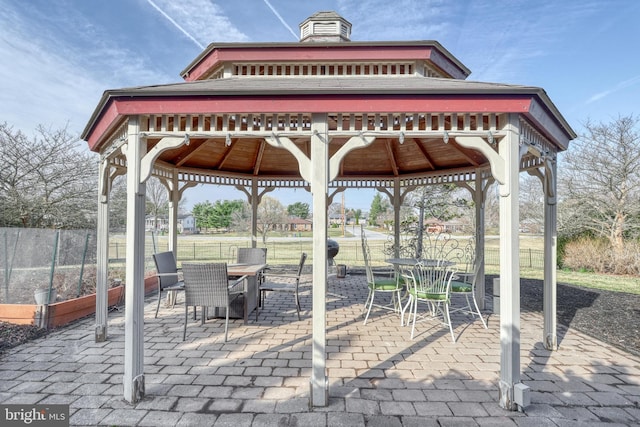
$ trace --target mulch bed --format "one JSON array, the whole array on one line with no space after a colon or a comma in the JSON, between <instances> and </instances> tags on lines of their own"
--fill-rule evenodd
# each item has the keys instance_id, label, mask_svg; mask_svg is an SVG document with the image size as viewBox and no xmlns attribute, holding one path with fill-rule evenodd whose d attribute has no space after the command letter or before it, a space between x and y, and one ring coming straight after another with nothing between
<instances>
[{"instance_id":1,"label":"mulch bed","mask_svg":"<svg viewBox=\"0 0 640 427\"><path fill-rule=\"evenodd\" d=\"M46 335L48 331L45 330L32 325L17 325L1 321L0 322L0 354L5 350L16 346L27 341L35 339Z\"/></svg>"},{"instance_id":2,"label":"mulch bed","mask_svg":"<svg viewBox=\"0 0 640 427\"><path fill-rule=\"evenodd\" d=\"M565 284L557 283L557 323L567 326L636 355L640 355L640 295L581 287ZM521 279L521 312L529 311L542 312L543 308L543 280ZM486 292L492 294L494 276L488 275L486 279Z\"/></svg>"}]
</instances>

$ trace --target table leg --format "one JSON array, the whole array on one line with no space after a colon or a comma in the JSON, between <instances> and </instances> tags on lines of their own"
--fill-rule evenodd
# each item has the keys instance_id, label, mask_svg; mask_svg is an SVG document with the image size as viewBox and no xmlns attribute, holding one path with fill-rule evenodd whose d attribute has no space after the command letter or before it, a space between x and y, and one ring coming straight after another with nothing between
<instances>
[{"instance_id":1,"label":"table leg","mask_svg":"<svg viewBox=\"0 0 640 427\"><path fill-rule=\"evenodd\" d=\"M247 324L249 315L256 308L257 304L257 284L258 282L256 276L249 276L245 279L246 283L244 302L244 311L243 315L244 319L244 323Z\"/></svg>"}]
</instances>

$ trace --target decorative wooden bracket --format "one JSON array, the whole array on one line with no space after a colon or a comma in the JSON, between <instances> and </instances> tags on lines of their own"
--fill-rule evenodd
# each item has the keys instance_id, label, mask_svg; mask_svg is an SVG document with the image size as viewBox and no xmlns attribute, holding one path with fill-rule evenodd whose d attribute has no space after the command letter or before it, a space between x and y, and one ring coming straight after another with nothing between
<instances>
[{"instance_id":1,"label":"decorative wooden bracket","mask_svg":"<svg viewBox=\"0 0 640 427\"><path fill-rule=\"evenodd\" d=\"M340 164L346 155L353 150L367 146L374 142L376 138L370 136L366 137L361 134L358 136L352 137L331 157L329 165L329 181L333 181L338 176Z\"/></svg>"},{"instance_id":2,"label":"decorative wooden bracket","mask_svg":"<svg viewBox=\"0 0 640 427\"><path fill-rule=\"evenodd\" d=\"M557 203L556 192L555 177L553 164L553 160L549 158L544 158L544 174L540 169L540 168L528 171L529 174L537 177L541 180L547 204L551 205L555 205Z\"/></svg>"},{"instance_id":3,"label":"decorative wooden bracket","mask_svg":"<svg viewBox=\"0 0 640 427\"><path fill-rule=\"evenodd\" d=\"M268 187L264 187L261 192L257 195L257 199L255 203L260 204L262 199L264 195L275 190L277 188L274 186L270 186ZM253 203L252 199L252 195L250 191L248 191L246 187L241 185L236 185L235 188L240 191L244 193L247 197L248 202L251 204Z\"/></svg>"},{"instance_id":4,"label":"decorative wooden bracket","mask_svg":"<svg viewBox=\"0 0 640 427\"><path fill-rule=\"evenodd\" d=\"M297 159L300 173L302 178L308 182L311 182L311 161L289 137L280 137L274 134L271 135L273 136L265 137L265 141L272 146L285 149L291 153Z\"/></svg>"},{"instance_id":5,"label":"decorative wooden bracket","mask_svg":"<svg viewBox=\"0 0 640 427\"><path fill-rule=\"evenodd\" d=\"M399 200L402 205L407 195L411 192L415 190L418 186L413 185L411 186L401 187L400 189ZM377 191L387 195L390 200L393 200L395 190L392 192L389 188L383 187L376 187Z\"/></svg>"},{"instance_id":6,"label":"decorative wooden bracket","mask_svg":"<svg viewBox=\"0 0 640 427\"><path fill-rule=\"evenodd\" d=\"M334 191L330 194L328 195L327 200L327 206L331 205L333 203L333 199L335 196L337 194L346 190L346 187L342 186L334 189Z\"/></svg>"},{"instance_id":7,"label":"decorative wooden bracket","mask_svg":"<svg viewBox=\"0 0 640 427\"><path fill-rule=\"evenodd\" d=\"M110 178L110 162L108 158L104 158L100 163L100 173L99 187L100 203L107 203L108 199L109 188Z\"/></svg>"},{"instance_id":8,"label":"decorative wooden bracket","mask_svg":"<svg viewBox=\"0 0 640 427\"><path fill-rule=\"evenodd\" d=\"M192 188L198 185L194 182L190 182L188 183L184 183L186 184L181 187L179 187L179 182L178 185L178 200L181 200L184 192L187 188ZM164 186L167 190L170 193L174 191L174 183L173 181L166 178L159 178L159 180ZM171 202L171 197L170 199L170 204Z\"/></svg>"},{"instance_id":9,"label":"decorative wooden bracket","mask_svg":"<svg viewBox=\"0 0 640 427\"><path fill-rule=\"evenodd\" d=\"M274 134L264 140L272 146L286 149L298 159L299 170L302 178L308 182L311 182L311 160L294 144L292 140L286 137L281 137ZM339 170L339 166L344 157L352 150L370 145L371 143L375 141L375 137L365 137L361 135L351 138L329 159L329 181L333 181L338 176Z\"/></svg>"},{"instance_id":10,"label":"decorative wooden bracket","mask_svg":"<svg viewBox=\"0 0 640 427\"><path fill-rule=\"evenodd\" d=\"M164 137L149 151L141 158L141 165L140 184L146 182L151 175L154 164L156 160L164 151L177 148L183 145L189 145L189 136L187 133L184 138L176 137Z\"/></svg>"},{"instance_id":11,"label":"decorative wooden bracket","mask_svg":"<svg viewBox=\"0 0 640 427\"><path fill-rule=\"evenodd\" d=\"M505 168L505 160L493 149L489 143L479 136L459 136L454 138L457 143L466 148L474 149L480 152L489 160L492 173L493 176L499 184L504 185L506 184Z\"/></svg>"}]
</instances>

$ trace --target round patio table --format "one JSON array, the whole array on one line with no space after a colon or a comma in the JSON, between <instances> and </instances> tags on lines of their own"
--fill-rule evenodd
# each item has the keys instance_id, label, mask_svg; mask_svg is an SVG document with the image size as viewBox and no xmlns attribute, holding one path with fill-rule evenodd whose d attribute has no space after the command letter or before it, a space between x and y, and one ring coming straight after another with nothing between
<instances>
[{"instance_id":1,"label":"round patio table","mask_svg":"<svg viewBox=\"0 0 640 427\"><path fill-rule=\"evenodd\" d=\"M389 258L384 261L395 266L405 266L416 265L420 264L427 267L448 267L456 264L455 262L447 260L428 259L410 258Z\"/></svg>"}]
</instances>

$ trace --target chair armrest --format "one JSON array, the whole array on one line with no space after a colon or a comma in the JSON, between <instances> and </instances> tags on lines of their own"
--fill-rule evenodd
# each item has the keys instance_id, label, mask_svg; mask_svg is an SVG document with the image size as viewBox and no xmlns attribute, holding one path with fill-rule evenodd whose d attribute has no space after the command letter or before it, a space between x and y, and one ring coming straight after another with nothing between
<instances>
[{"instance_id":1,"label":"chair armrest","mask_svg":"<svg viewBox=\"0 0 640 427\"><path fill-rule=\"evenodd\" d=\"M183 282L183 275L182 271L178 271L175 273L156 273L155 276L159 278L160 277L177 276L178 282Z\"/></svg>"},{"instance_id":2,"label":"chair armrest","mask_svg":"<svg viewBox=\"0 0 640 427\"><path fill-rule=\"evenodd\" d=\"M245 291L244 286L244 282L248 275L245 275L233 280L228 286L229 292L232 294L237 294L244 293ZM234 289L240 284L243 284L242 289L238 290Z\"/></svg>"},{"instance_id":3,"label":"chair armrest","mask_svg":"<svg viewBox=\"0 0 640 427\"><path fill-rule=\"evenodd\" d=\"M275 278L288 278L297 279L301 276L299 276L295 274L277 274L273 273L275 274L264 274L263 277L266 278L270 277Z\"/></svg>"},{"instance_id":4,"label":"chair armrest","mask_svg":"<svg viewBox=\"0 0 640 427\"><path fill-rule=\"evenodd\" d=\"M470 272L454 272L453 275L452 280L465 281L465 282L474 278L474 273Z\"/></svg>"},{"instance_id":5,"label":"chair armrest","mask_svg":"<svg viewBox=\"0 0 640 427\"><path fill-rule=\"evenodd\" d=\"M473 277L475 273L471 272L454 272L453 274L454 276L463 277Z\"/></svg>"}]
</instances>

